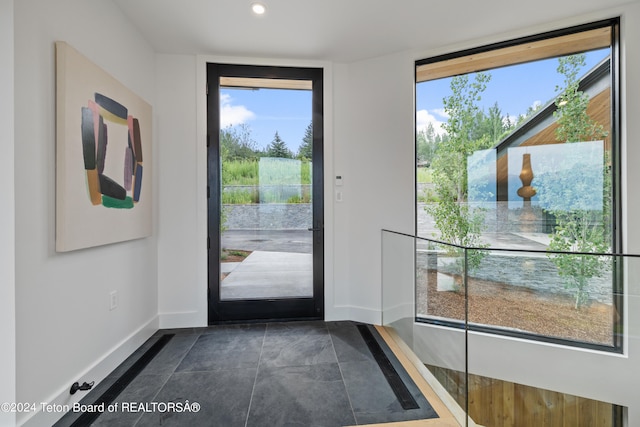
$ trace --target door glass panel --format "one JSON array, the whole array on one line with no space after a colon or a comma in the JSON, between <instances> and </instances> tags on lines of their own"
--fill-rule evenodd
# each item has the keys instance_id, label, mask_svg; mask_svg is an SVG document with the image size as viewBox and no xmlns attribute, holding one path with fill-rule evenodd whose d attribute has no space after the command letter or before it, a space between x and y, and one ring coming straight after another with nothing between
<instances>
[{"instance_id":1,"label":"door glass panel","mask_svg":"<svg viewBox=\"0 0 640 427\"><path fill-rule=\"evenodd\" d=\"M220 301L297 298L313 298L312 211L312 100L311 82L287 86L286 81L274 87L263 79L225 80L221 77L220 100L220 120L221 193L222 197L221 216Z\"/></svg>"}]
</instances>

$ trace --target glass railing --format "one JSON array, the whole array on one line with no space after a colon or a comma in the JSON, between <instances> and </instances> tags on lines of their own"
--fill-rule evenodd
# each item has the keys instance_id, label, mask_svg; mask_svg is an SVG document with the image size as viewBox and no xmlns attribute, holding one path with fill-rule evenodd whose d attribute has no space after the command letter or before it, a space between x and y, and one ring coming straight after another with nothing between
<instances>
[{"instance_id":1,"label":"glass railing","mask_svg":"<svg viewBox=\"0 0 640 427\"><path fill-rule=\"evenodd\" d=\"M384 230L382 234L382 321L411 351L424 376L454 415L461 426L544 425L574 425L621 426L628 402L616 397L621 391L614 386L602 385L602 379L624 378L625 363L632 363L626 356L630 341L638 343L627 331L629 323L624 313L635 305L639 309L640 255L576 253L504 248L465 248L433 240Z\"/></svg>"}]
</instances>

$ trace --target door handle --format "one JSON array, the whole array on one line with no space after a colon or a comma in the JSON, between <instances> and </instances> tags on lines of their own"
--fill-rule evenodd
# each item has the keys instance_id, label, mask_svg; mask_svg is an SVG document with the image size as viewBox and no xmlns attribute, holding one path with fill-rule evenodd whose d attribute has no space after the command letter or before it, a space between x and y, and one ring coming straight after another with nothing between
<instances>
[{"instance_id":1,"label":"door handle","mask_svg":"<svg viewBox=\"0 0 640 427\"><path fill-rule=\"evenodd\" d=\"M318 231L322 231L322 228L308 228L308 231L314 231L312 232Z\"/></svg>"}]
</instances>

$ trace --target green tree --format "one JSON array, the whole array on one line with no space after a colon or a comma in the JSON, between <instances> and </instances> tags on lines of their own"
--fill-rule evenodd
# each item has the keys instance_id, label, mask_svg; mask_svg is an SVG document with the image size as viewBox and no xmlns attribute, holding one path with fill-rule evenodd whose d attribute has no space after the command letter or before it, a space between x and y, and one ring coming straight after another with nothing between
<instances>
[{"instance_id":1,"label":"green tree","mask_svg":"<svg viewBox=\"0 0 640 427\"><path fill-rule=\"evenodd\" d=\"M525 113L518 116L515 124L514 125L512 130L516 128L515 127L519 126L523 123L528 119L534 115L542 108L542 104L536 104L528 107L526 112Z\"/></svg>"},{"instance_id":2,"label":"green tree","mask_svg":"<svg viewBox=\"0 0 640 427\"><path fill-rule=\"evenodd\" d=\"M436 133L432 123L428 123L427 128L419 131L417 135L417 162L426 164L426 166L430 166L436 151L438 143L437 139L438 135Z\"/></svg>"},{"instance_id":3,"label":"green tree","mask_svg":"<svg viewBox=\"0 0 640 427\"><path fill-rule=\"evenodd\" d=\"M484 120L483 130L486 135L488 135L493 145L497 144L501 139L507 129L504 122L501 110L496 102L493 106L488 109L488 114Z\"/></svg>"},{"instance_id":4,"label":"green tree","mask_svg":"<svg viewBox=\"0 0 640 427\"><path fill-rule=\"evenodd\" d=\"M251 130L249 126L245 124L241 124L241 125L233 127L230 126L220 130L220 144L221 156L223 160L233 160L257 158L259 154L256 143L251 136Z\"/></svg>"},{"instance_id":5,"label":"green tree","mask_svg":"<svg viewBox=\"0 0 640 427\"><path fill-rule=\"evenodd\" d=\"M303 136L302 142L298 150L297 158L301 159L306 159L311 160L313 156L313 129L312 122L306 127L304 138Z\"/></svg>"},{"instance_id":6,"label":"green tree","mask_svg":"<svg viewBox=\"0 0 640 427\"><path fill-rule=\"evenodd\" d=\"M510 117L508 113L507 114L504 119L505 127L504 125L505 131L505 135L504 133L503 138L514 130L516 126L516 122Z\"/></svg>"},{"instance_id":7,"label":"green tree","mask_svg":"<svg viewBox=\"0 0 640 427\"><path fill-rule=\"evenodd\" d=\"M556 91L562 91L556 100L557 111L553 114L557 117L558 127L556 131L556 136L559 141L570 142L591 141L605 138L607 134L603 126L592 119L587 113L589 102L589 95L579 90L579 82L578 74L581 68L586 65L585 54L578 54L559 58L557 71L564 76L564 88L557 86Z\"/></svg>"},{"instance_id":8,"label":"green tree","mask_svg":"<svg viewBox=\"0 0 640 427\"><path fill-rule=\"evenodd\" d=\"M549 247L550 251L591 253L603 253L611 250L611 237L609 223L609 215L611 196L611 180L608 164L608 155L604 155L599 165L595 165L584 156L577 145L569 157L562 162L572 167L556 168L545 174L539 185L540 189L539 194L541 205L556 218L556 225ZM571 144L604 139L608 135L603 127L587 115L589 96L579 90L579 72L585 64L585 54L579 54L560 58L557 70L564 78L564 86L555 88L560 93L555 102L557 109L554 114L557 120L556 138L560 141ZM576 309L588 301L588 286L590 278L601 276L609 269L611 260L607 257L589 255L559 254L550 254L550 258L557 267L559 275L564 278L565 286L574 292ZM603 188L596 188L600 184Z\"/></svg>"},{"instance_id":9,"label":"green tree","mask_svg":"<svg viewBox=\"0 0 640 427\"><path fill-rule=\"evenodd\" d=\"M268 145L266 150L267 156L272 157L288 158L292 158L293 156L292 152L287 148L286 144L280 137L276 130L273 141Z\"/></svg>"},{"instance_id":10,"label":"green tree","mask_svg":"<svg viewBox=\"0 0 640 427\"><path fill-rule=\"evenodd\" d=\"M444 143L448 142L449 138L447 134L445 133L441 134L443 135L437 134L436 133L435 142L436 148L437 146L437 145L444 142Z\"/></svg>"},{"instance_id":11,"label":"green tree","mask_svg":"<svg viewBox=\"0 0 640 427\"><path fill-rule=\"evenodd\" d=\"M451 95L443 99L445 111L450 119L443 125L448 140L439 144L432 164L436 198L437 202L426 206L427 211L431 214L440 233L441 240L465 247L482 247L480 236L483 227L484 215L481 210L471 208L467 202L468 189L467 162L469 156L477 150L490 147L492 143L491 138L478 129L480 109L477 104L491 77L489 73L477 73L471 82L468 75L457 76L452 78L450 86L452 91ZM473 250L468 257L468 268L475 268L481 260L483 254Z\"/></svg>"}]
</instances>

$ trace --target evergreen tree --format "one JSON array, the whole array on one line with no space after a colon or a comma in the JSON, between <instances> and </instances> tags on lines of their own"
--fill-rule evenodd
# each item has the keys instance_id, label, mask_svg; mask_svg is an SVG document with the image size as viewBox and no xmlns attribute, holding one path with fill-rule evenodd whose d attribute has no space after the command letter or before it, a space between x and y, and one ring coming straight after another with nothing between
<instances>
[{"instance_id":1,"label":"evergreen tree","mask_svg":"<svg viewBox=\"0 0 640 427\"><path fill-rule=\"evenodd\" d=\"M516 126L516 121L512 120L508 113L507 114L504 120L504 128L505 132L502 138L506 137L506 136L514 130Z\"/></svg>"},{"instance_id":2,"label":"evergreen tree","mask_svg":"<svg viewBox=\"0 0 640 427\"><path fill-rule=\"evenodd\" d=\"M299 148L297 157L300 159L304 159L311 160L313 155L313 129L312 122L306 127L304 138L303 136L302 142Z\"/></svg>"},{"instance_id":3,"label":"evergreen tree","mask_svg":"<svg viewBox=\"0 0 640 427\"><path fill-rule=\"evenodd\" d=\"M426 166L430 166L436 151L439 137L436 133L432 123L428 123L427 128L419 131L417 135L417 162L426 164Z\"/></svg>"},{"instance_id":4,"label":"evergreen tree","mask_svg":"<svg viewBox=\"0 0 640 427\"><path fill-rule=\"evenodd\" d=\"M505 124L503 120L502 113L499 107L497 101L493 106L489 108L488 115L486 118L485 126L487 134L494 145L498 143L502 137L506 129Z\"/></svg>"},{"instance_id":5,"label":"evergreen tree","mask_svg":"<svg viewBox=\"0 0 640 427\"><path fill-rule=\"evenodd\" d=\"M429 157L428 148L428 143L425 130L419 130L416 136L416 159L418 164L425 163L429 166L430 162L428 161Z\"/></svg>"},{"instance_id":6,"label":"evergreen tree","mask_svg":"<svg viewBox=\"0 0 640 427\"><path fill-rule=\"evenodd\" d=\"M523 123L528 119L537 113L542 107L541 105L537 105L533 106L529 106L524 114L519 115L516 122L515 126L519 126Z\"/></svg>"},{"instance_id":7,"label":"evergreen tree","mask_svg":"<svg viewBox=\"0 0 640 427\"><path fill-rule=\"evenodd\" d=\"M268 157L290 158L294 157L293 156L292 152L287 148L286 144L280 137L277 130L271 143L267 147L266 152Z\"/></svg>"}]
</instances>

